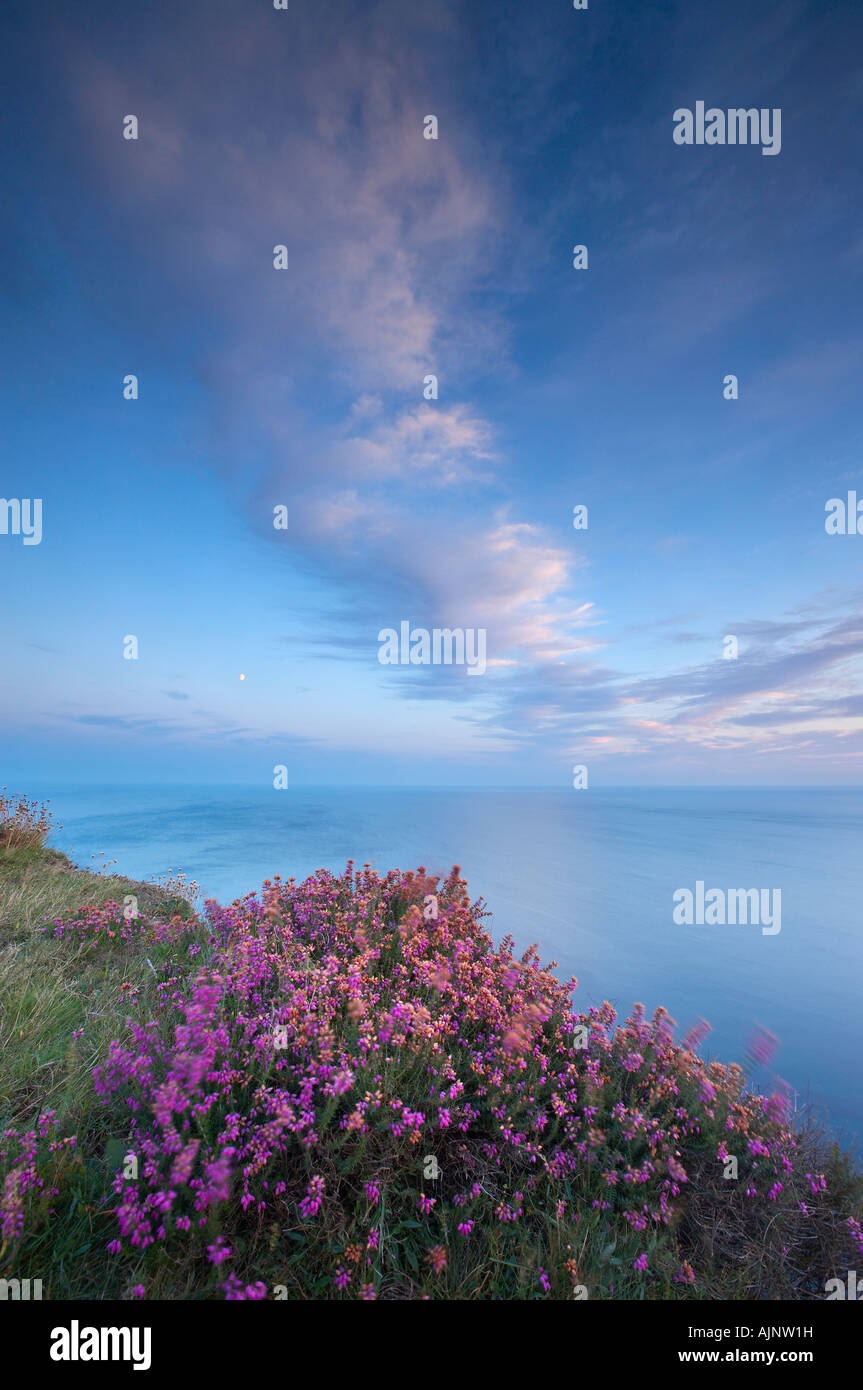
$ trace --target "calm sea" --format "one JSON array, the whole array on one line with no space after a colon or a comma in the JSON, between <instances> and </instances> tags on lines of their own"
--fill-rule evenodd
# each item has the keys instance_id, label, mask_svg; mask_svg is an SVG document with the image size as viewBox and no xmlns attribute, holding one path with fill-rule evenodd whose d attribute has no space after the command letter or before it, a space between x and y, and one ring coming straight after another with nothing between
<instances>
[{"instance_id":1,"label":"calm sea","mask_svg":"<svg viewBox=\"0 0 863 1390\"><path fill-rule=\"evenodd\" d=\"M443 874L458 862L474 894L484 896L494 916L487 923L497 938L511 932L520 948L537 941L545 960L557 959L561 976L577 975L579 1007L609 999L624 1015L635 1001L667 1007L682 1030L701 1017L713 1026L703 1050L713 1057L742 1061L746 1041L757 1024L776 1034L781 1045L770 1067L752 1078L767 1090L776 1074L822 1111L849 1144L863 1139L861 1048L863 790L647 789L624 790L258 789L204 786L73 787L26 788L28 795L48 795L63 829L53 840L85 868L100 851L130 877L148 878L180 867L222 902L251 890L274 873L300 878L320 867L340 871L349 857L380 869L424 867ZM765 936L758 925L676 925L672 916L675 889L694 890L699 879L709 888L781 890L781 932Z\"/></svg>"}]
</instances>

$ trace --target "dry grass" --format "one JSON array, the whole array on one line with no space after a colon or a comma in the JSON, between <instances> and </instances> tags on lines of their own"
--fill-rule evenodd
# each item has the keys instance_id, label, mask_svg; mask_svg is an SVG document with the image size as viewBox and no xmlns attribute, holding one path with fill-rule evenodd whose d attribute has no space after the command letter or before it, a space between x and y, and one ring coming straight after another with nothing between
<instances>
[{"instance_id":1,"label":"dry grass","mask_svg":"<svg viewBox=\"0 0 863 1390\"><path fill-rule=\"evenodd\" d=\"M43 846L52 827L52 817L48 807L50 803L42 804L25 798L8 795L8 788L0 788L0 846L37 848Z\"/></svg>"}]
</instances>

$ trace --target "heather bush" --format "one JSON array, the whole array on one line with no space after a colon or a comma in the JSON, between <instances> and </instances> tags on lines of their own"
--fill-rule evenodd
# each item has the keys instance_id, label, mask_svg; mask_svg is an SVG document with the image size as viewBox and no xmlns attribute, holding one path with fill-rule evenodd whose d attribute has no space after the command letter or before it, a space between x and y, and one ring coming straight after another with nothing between
<instances>
[{"instance_id":1,"label":"heather bush","mask_svg":"<svg viewBox=\"0 0 863 1390\"><path fill-rule=\"evenodd\" d=\"M54 949L70 940L133 952L148 935L161 946L146 1009L137 1004L93 1071L104 1141L90 1139L79 1169L67 1176L89 1218L84 1253L63 1287L86 1296L458 1299L823 1297L824 1281L860 1256L860 1177L820 1130L792 1126L781 1087L766 1097L747 1092L744 1071L700 1058L701 1029L679 1041L663 1008L648 1019L639 1005L621 1025L609 1003L580 1014L572 1003L577 981L561 982L532 948L517 957L510 938L495 946L457 868L442 884L420 871L379 875L350 865L341 877L321 871L301 884L277 878L228 907L206 904L207 938L194 922L124 921L115 902L53 921ZM13 1203L20 1276L45 1248L45 1232L21 1223L17 1177L2 1205ZM13 1135L6 1131L0 1179L22 1170ZM766 1056L760 1039L751 1060ZM736 1159L736 1179L723 1176Z\"/></svg>"},{"instance_id":2,"label":"heather bush","mask_svg":"<svg viewBox=\"0 0 863 1390\"><path fill-rule=\"evenodd\" d=\"M81 1166L74 1136L61 1137L58 1133L54 1111L42 1113L34 1129L19 1132L11 1128L0 1132L0 1174L2 1181L0 1200L0 1253L23 1235L45 1227L56 1214L72 1171Z\"/></svg>"},{"instance_id":3,"label":"heather bush","mask_svg":"<svg viewBox=\"0 0 863 1390\"><path fill-rule=\"evenodd\" d=\"M184 933L194 929L192 919L175 915L168 923L126 908L112 898L100 906L93 905L83 908L71 909L47 922L42 930L48 936L54 939L94 945L137 940L161 943L178 940Z\"/></svg>"}]
</instances>

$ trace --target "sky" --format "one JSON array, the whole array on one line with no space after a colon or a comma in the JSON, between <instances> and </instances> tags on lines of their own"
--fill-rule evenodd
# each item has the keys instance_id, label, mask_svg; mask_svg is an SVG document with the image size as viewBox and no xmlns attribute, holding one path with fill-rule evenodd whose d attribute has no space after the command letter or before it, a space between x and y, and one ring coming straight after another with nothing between
<instances>
[{"instance_id":1,"label":"sky","mask_svg":"<svg viewBox=\"0 0 863 1390\"><path fill-rule=\"evenodd\" d=\"M282 765L294 785L570 785L578 765L594 785L859 784L863 767L863 535L826 533L827 503L861 494L863 9L854 1L670 2L524 0L292 0L285 11L261 1L6 3L2 21L3 150L0 496L42 500L41 541L0 533L0 779L269 783ZM675 111L706 107L781 110L781 148L675 143ZM402 624L486 633L485 673L458 664L382 664L380 633ZM128 375L138 377L138 399L123 398Z\"/></svg>"}]
</instances>

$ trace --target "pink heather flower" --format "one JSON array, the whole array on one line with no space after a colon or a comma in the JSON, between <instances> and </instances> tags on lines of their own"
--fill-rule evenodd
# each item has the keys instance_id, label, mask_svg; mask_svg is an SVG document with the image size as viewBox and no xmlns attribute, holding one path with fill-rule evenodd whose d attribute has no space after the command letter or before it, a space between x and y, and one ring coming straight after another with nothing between
<instances>
[{"instance_id":1,"label":"pink heather flower","mask_svg":"<svg viewBox=\"0 0 863 1390\"><path fill-rule=\"evenodd\" d=\"M212 1264L218 1265L228 1258L232 1255L232 1249L225 1243L224 1237L219 1236L214 1244L207 1246L208 1258Z\"/></svg>"},{"instance_id":2,"label":"pink heather flower","mask_svg":"<svg viewBox=\"0 0 863 1390\"><path fill-rule=\"evenodd\" d=\"M364 1191L369 1201L376 1205L380 1200L380 1191L376 1184L372 1182L368 1182L364 1184Z\"/></svg>"},{"instance_id":3,"label":"pink heather flower","mask_svg":"<svg viewBox=\"0 0 863 1390\"><path fill-rule=\"evenodd\" d=\"M376 1300L375 1286L371 1283L367 1283L360 1286L358 1294L359 1298L366 1301L372 1301Z\"/></svg>"},{"instance_id":4,"label":"pink heather flower","mask_svg":"<svg viewBox=\"0 0 863 1390\"><path fill-rule=\"evenodd\" d=\"M683 1168L673 1157L669 1157L668 1162L668 1170L670 1175L676 1183L686 1182L688 1179L686 1172Z\"/></svg>"},{"instance_id":5,"label":"pink heather flower","mask_svg":"<svg viewBox=\"0 0 863 1390\"><path fill-rule=\"evenodd\" d=\"M768 1196L769 1200L776 1201L783 1188L783 1184L781 1182L777 1181L769 1191Z\"/></svg>"},{"instance_id":6,"label":"pink heather flower","mask_svg":"<svg viewBox=\"0 0 863 1390\"><path fill-rule=\"evenodd\" d=\"M647 1272L647 1255L644 1251L633 1263L633 1269L638 1272Z\"/></svg>"},{"instance_id":7,"label":"pink heather flower","mask_svg":"<svg viewBox=\"0 0 863 1390\"><path fill-rule=\"evenodd\" d=\"M423 1215L429 1215L436 1203L437 1198L430 1198L425 1196L421 1196L418 1201L418 1208Z\"/></svg>"},{"instance_id":8,"label":"pink heather flower","mask_svg":"<svg viewBox=\"0 0 863 1390\"><path fill-rule=\"evenodd\" d=\"M325 1186L325 1182L323 1178L317 1175L312 1177L306 1191L306 1195L299 1204L300 1215L304 1218L317 1215L322 1203Z\"/></svg>"},{"instance_id":9,"label":"pink heather flower","mask_svg":"<svg viewBox=\"0 0 863 1390\"><path fill-rule=\"evenodd\" d=\"M694 1051L711 1030L711 1026L704 1020L699 1020L689 1031L683 1039L683 1047L687 1050Z\"/></svg>"},{"instance_id":10,"label":"pink heather flower","mask_svg":"<svg viewBox=\"0 0 863 1390\"><path fill-rule=\"evenodd\" d=\"M787 1091L776 1089L768 1098L765 1104L765 1110L769 1117L778 1123L787 1123L790 1117L791 1103Z\"/></svg>"},{"instance_id":11,"label":"pink heather flower","mask_svg":"<svg viewBox=\"0 0 863 1390\"><path fill-rule=\"evenodd\" d=\"M336 1288L343 1291L351 1281L351 1272L347 1270L340 1264L337 1268L336 1274L333 1282Z\"/></svg>"},{"instance_id":12,"label":"pink heather flower","mask_svg":"<svg viewBox=\"0 0 863 1390\"><path fill-rule=\"evenodd\" d=\"M199 1140L191 1140L180 1152L175 1159L171 1169L170 1182L173 1187L187 1182L191 1174L199 1145Z\"/></svg>"},{"instance_id":13,"label":"pink heather flower","mask_svg":"<svg viewBox=\"0 0 863 1390\"><path fill-rule=\"evenodd\" d=\"M466 1236L470 1234L473 1228L474 1224L473 1220L469 1220L458 1224L457 1231Z\"/></svg>"},{"instance_id":14,"label":"pink heather flower","mask_svg":"<svg viewBox=\"0 0 863 1390\"><path fill-rule=\"evenodd\" d=\"M116 1255L120 1253L122 1249L122 1244L120 1240L116 1239L108 1243L106 1248L109 1253L113 1255Z\"/></svg>"},{"instance_id":15,"label":"pink heather flower","mask_svg":"<svg viewBox=\"0 0 863 1390\"><path fill-rule=\"evenodd\" d=\"M231 1273L226 1282L221 1286L225 1293L226 1301L251 1300L262 1300L266 1298L267 1288L260 1280L254 1284L243 1287L236 1275Z\"/></svg>"},{"instance_id":16,"label":"pink heather flower","mask_svg":"<svg viewBox=\"0 0 863 1390\"><path fill-rule=\"evenodd\" d=\"M132 1289L131 1294L132 1298L141 1299L144 1297L145 1290L143 1284L138 1284Z\"/></svg>"},{"instance_id":17,"label":"pink heather flower","mask_svg":"<svg viewBox=\"0 0 863 1390\"><path fill-rule=\"evenodd\" d=\"M230 1193L231 1161L236 1151L232 1148L226 1148L215 1161L205 1166L205 1177L207 1186L202 1195L204 1199L203 1205L213 1204L228 1200Z\"/></svg>"},{"instance_id":18,"label":"pink heather flower","mask_svg":"<svg viewBox=\"0 0 863 1390\"><path fill-rule=\"evenodd\" d=\"M758 1025L748 1041L745 1055L751 1066L766 1065L772 1058L778 1046L778 1040L775 1035Z\"/></svg>"},{"instance_id":19,"label":"pink heather flower","mask_svg":"<svg viewBox=\"0 0 863 1390\"><path fill-rule=\"evenodd\" d=\"M23 1174L17 1169L13 1169L5 1178L3 1196L0 1200L0 1210L3 1216L0 1231L4 1239L19 1237L23 1233L24 1217Z\"/></svg>"},{"instance_id":20,"label":"pink heather flower","mask_svg":"<svg viewBox=\"0 0 863 1390\"><path fill-rule=\"evenodd\" d=\"M377 1228L375 1228L370 1231L367 1241L367 1249L374 1251L378 1250L379 1240L379 1232Z\"/></svg>"},{"instance_id":21,"label":"pink heather flower","mask_svg":"<svg viewBox=\"0 0 863 1390\"><path fill-rule=\"evenodd\" d=\"M546 1293L550 1292L550 1281L544 1269L540 1267L538 1272L539 1282Z\"/></svg>"}]
</instances>

